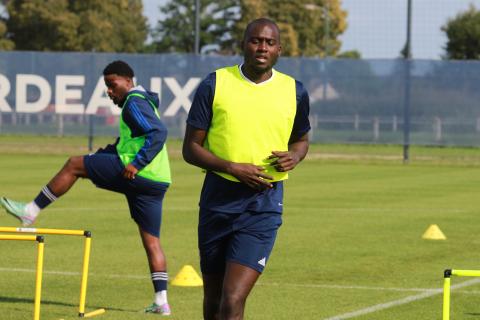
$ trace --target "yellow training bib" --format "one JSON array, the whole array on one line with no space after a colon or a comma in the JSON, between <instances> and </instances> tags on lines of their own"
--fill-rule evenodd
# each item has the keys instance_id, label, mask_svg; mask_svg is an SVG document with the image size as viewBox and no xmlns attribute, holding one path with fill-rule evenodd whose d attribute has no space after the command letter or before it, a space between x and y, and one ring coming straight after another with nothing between
<instances>
[{"instance_id":1,"label":"yellow training bib","mask_svg":"<svg viewBox=\"0 0 480 320\"><path fill-rule=\"evenodd\" d=\"M274 177L273 181L280 181L288 178L288 172L278 172L268 164L274 160L267 160L272 151L287 151L296 111L296 91L295 80L289 76L273 70L272 78L260 84L256 84L245 79L240 72L238 65L223 68L216 71L216 81L215 94L212 107L213 111L212 121L207 135L205 147L222 159L238 163L249 163L265 167L265 173ZM230 181L239 181L234 177L225 173L215 172Z\"/></svg>"}]
</instances>

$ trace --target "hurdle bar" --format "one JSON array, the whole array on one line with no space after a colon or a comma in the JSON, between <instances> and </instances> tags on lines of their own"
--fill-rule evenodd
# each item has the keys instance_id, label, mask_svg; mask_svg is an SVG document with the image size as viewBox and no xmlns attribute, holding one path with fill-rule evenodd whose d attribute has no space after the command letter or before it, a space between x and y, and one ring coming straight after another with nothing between
<instances>
[{"instance_id":1,"label":"hurdle bar","mask_svg":"<svg viewBox=\"0 0 480 320\"><path fill-rule=\"evenodd\" d=\"M30 236L26 235L0 235L0 240L5 240L28 241L37 241L38 245L37 263L36 270L35 292L34 303L34 313L33 320L40 320L40 305L41 299L42 281L43 271L44 249L44 237L42 236L34 235Z\"/></svg>"},{"instance_id":2,"label":"hurdle bar","mask_svg":"<svg viewBox=\"0 0 480 320\"><path fill-rule=\"evenodd\" d=\"M467 270L449 269L444 270L444 284L443 307L443 320L450 320L450 294L451 276L456 275L454 276L467 277L480 277L480 270Z\"/></svg>"},{"instance_id":3,"label":"hurdle bar","mask_svg":"<svg viewBox=\"0 0 480 320\"><path fill-rule=\"evenodd\" d=\"M40 234L57 235L85 236L84 245L84 249L82 271L80 293L79 306L79 310L78 317L84 317L85 313L86 298L88 277L89 262L90 258L91 244L91 232L83 230L56 229L40 228L32 228L0 227L0 232Z\"/></svg>"}]
</instances>

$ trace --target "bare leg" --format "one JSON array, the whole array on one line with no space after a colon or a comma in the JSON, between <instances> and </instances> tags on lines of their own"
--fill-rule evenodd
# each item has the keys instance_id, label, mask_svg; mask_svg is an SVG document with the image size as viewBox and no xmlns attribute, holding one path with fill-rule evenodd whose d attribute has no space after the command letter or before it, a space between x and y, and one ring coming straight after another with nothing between
<instances>
[{"instance_id":1,"label":"bare leg","mask_svg":"<svg viewBox=\"0 0 480 320\"><path fill-rule=\"evenodd\" d=\"M52 178L48 184L49 189L52 191L55 196L59 197L66 193L73 185L80 176L84 178L88 177L84 165L83 156L75 156L69 158L61 170Z\"/></svg>"},{"instance_id":2,"label":"bare leg","mask_svg":"<svg viewBox=\"0 0 480 320\"><path fill-rule=\"evenodd\" d=\"M88 177L84 165L83 156L70 157L63 167L51 180L48 184L47 188L43 188L34 200L26 204L9 199L4 197L0 198L0 205L4 207L6 211L20 220L24 226L28 226L34 223L40 211L65 193L70 189L79 177Z\"/></svg>"},{"instance_id":3,"label":"bare leg","mask_svg":"<svg viewBox=\"0 0 480 320\"><path fill-rule=\"evenodd\" d=\"M204 290L203 311L203 315L205 320L218 320L219 318L220 305L223 285L224 274L203 274Z\"/></svg>"},{"instance_id":4,"label":"bare leg","mask_svg":"<svg viewBox=\"0 0 480 320\"><path fill-rule=\"evenodd\" d=\"M220 320L238 320L243 319L244 311L246 300L251 290L255 284L260 274L259 272L251 268L232 262L228 262L226 270L223 285L222 297L220 307Z\"/></svg>"},{"instance_id":5,"label":"bare leg","mask_svg":"<svg viewBox=\"0 0 480 320\"><path fill-rule=\"evenodd\" d=\"M165 271L167 266L166 263L166 259L164 254L160 243L160 239L139 228L139 230L143 245L145 249L147 256L149 264L150 270L152 273L155 272Z\"/></svg>"},{"instance_id":6,"label":"bare leg","mask_svg":"<svg viewBox=\"0 0 480 320\"><path fill-rule=\"evenodd\" d=\"M154 303L145 309L145 312L166 315L170 315L171 312L167 297L167 286L166 259L161 246L159 238L143 230L139 227L140 236L147 255L149 266L151 272L155 295L154 296Z\"/></svg>"}]
</instances>

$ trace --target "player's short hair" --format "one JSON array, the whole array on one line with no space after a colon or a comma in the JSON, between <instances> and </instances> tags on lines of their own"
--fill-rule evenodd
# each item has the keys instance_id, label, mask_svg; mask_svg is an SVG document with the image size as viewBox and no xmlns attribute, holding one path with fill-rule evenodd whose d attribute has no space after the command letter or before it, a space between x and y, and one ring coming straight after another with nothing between
<instances>
[{"instance_id":1,"label":"player's short hair","mask_svg":"<svg viewBox=\"0 0 480 320\"><path fill-rule=\"evenodd\" d=\"M115 60L117 61L114 61L109 64L104 68L103 73L104 76L114 74L131 78L135 77L134 76L134 72L132 68L125 62L120 60Z\"/></svg>"},{"instance_id":2,"label":"player's short hair","mask_svg":"<svg viewBox=\"0 0 480 320\"><path fill-rule=\"evenodd\" d=\"M260 24L273 26L276 30L279 38L278 40L280 40L280 30L277 24L272 20L271 19L262 17L254 20L249 23L248 24L245 29L244 31L244 35L243 39L246 40L246 38L250 31L255 25Z\"/></svg>"}]
</instances>

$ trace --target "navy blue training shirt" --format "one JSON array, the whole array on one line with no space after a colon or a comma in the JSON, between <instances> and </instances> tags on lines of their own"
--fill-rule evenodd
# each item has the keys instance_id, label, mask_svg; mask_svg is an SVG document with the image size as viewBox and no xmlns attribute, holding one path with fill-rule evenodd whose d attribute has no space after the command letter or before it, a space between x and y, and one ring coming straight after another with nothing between
<instances>
[{"instance_id":1,"label":"navy blue training shirt","mask_svg":"<svg viewBox=\"0 0 480 320\"><path fill-rule=\"evenodd\" d=\"M247 211L256 212L272 212L281 213L283 208L283 181L273 182L273 188L262 191L255 190L244 184L228 180L212 172L208 171L206 174L200 197L200 207L211 210L229 213L239 213ZM193 102L187 118L187 124L195 128L208 131L211 123L213 110L212 109L215 91L216 73L210 73L199 85L195 94ZM308 93L301 82L296 81L297 110L290 139L290 141L295 141L310 130L310 123L308 117L310 107Z\"/></svg>"}]
</instances>

